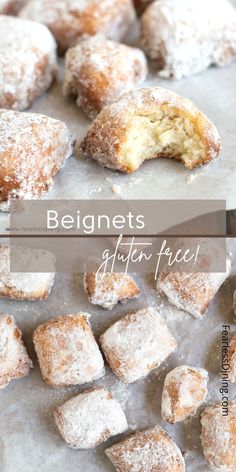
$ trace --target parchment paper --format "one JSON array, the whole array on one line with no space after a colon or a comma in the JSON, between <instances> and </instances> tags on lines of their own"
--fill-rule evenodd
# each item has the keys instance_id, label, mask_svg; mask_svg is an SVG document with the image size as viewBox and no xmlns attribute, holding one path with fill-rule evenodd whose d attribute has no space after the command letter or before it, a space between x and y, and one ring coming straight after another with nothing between
<instances>
[{"instance_id":1,"label":"parchment paper","mask_svg":"<svg viewBox=\"0 0 236 472\"><path fill-rule=\"evenodd\" d=\"M137 278L143 292L139 299L126 305L120 305L110 312L90 305L84 292L81 275L57 275L55 286L48 300L40 302L19 302L0 299L0 312L14 315L23 332L28 351L34 362L34 369L28 377L11 383L6 389L0 391L0 472L9 472L112 472L114 469L104 454L104 449L124 436L114 438L94 451L75 451L68 448L60 436L53 422L52 413L53 409L85 388L52 389L42 380L32 343L32 331L42 322L56 316L83 311L91 312L91 323L96 336L100 335L109 325L128 311L149 305L156 306L178 340L178 350L156 371L147 378L130 385L121 384L107 367L106 377L96 383L108 387L124 407L130 428L127 434L138 429L160 424L168 431L184 453L188 472L207 472L200 444L200 409L196 417L174 426L161 423L160 401L165 375L174 367L183 363L206 368L210 374L208 402L222 400L219 391L221 385L220 372L220 348L222 324L231 323L232 334L236 332L236 327L232 323L232 297L236 282L236 265L234 261L232 275L220 290L204 319L200 321L174 308L161 296L157 294L152 277ZM82 198L195 199L201 198L226 199L228 209L236 208L235 184L236 180L236 135L235 131L236 113L236 63L224 69L212 68L200 75L176 82L160 80L151 75L145 85L166 87L192 99L216 124L223 139L223 155L209 166L192 171L187 170L179 163L169 160L155 160L145 163L134 175L125 176L100 167L95 162L85 159L78 153L68 161L62 172L57 176L54 188L47 198L78 199ZM45 96L36 100L31 111L40 112L65 121L78 140L82 139L90 123L72 101L62 97L63 64L61 65L59 80ZM231 258L236 259L236 243L231 242ZM8 218L6 214L0 214L0 223L3 228ZM235 387L231 387L229 398L235 398Z\"/></svg>"},{"instance_id":2,"label":"parchment paper","mask_svg":"<svg viewBox=\"0 0 236 472\"><path fill-rule=\"evenodd\" d=\"M125 385L116 378L107 366L105 377L93 384L106 386L121 403L126 413L129 425L128 435L137 429L159 424L168 431L184 453L188 472L205 472L209 470L204 461L199 437L200 433L200 419L201 407L196 416L174 426L165 424L161 421L160 402L165 375L173 368L182 364L202 367L208 370L210 376L208 402L221 400L220 390L221 386L220 370L221 338L222 325L231 323L231 335L236 334L236 325L233 325L232 301L233 291L236 285L236 242L231 240L231 259L234 259L232 275L221 288L204 319L199 321L172 306L156 290L152 275L144 278L136 277L142 289L142 296L137 300L124 305L119 305L110 312L89 304L84 290L81 275L57 275L55 286L48 300L39 302L19 302L0 299L0 312L13 314L23 332L28 351L34 362L34 369L28 377L11 383L8 387L0 391L0 472L7 472L84 472L112 472L113 467L104 454L104 448L119 441L125 434L112 439L93 451L77 451L69 449L63 441L55 426L52 415L53 409L89 386L51 389L42 379L32 345L32 332L38 325L52 317L84 311L91 313L91 325L97 337L109 326L121 316L129 311L150 305L155 306L167 322L168 326L177 339L179 349L157 370L152 372L148 377L130 385ZM235 398L236 388L231 386L229 398Z\"/></svg>"}]
</instances>

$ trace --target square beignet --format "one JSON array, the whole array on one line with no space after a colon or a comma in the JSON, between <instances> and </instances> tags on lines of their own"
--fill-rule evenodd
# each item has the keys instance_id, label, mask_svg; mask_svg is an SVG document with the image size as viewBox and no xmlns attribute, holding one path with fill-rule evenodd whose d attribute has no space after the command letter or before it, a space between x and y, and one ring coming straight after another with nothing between
<instances>
[{"instance_id":1,"label":"square beignet","mask_svg":"<svg viewBox=\"0 0 236 472\"><path fill-rule=\"evenodd\" d=\"M175 368L166 375L162 396L162 416L163 420L173 424L180 421L184 421L189 415L195 415L198 408L206 400L207 392L208 374L206 370L183 365Z\"/></svg>"},{"instance_id":2,"label":"square beignet","mask_svg":"<svg viewBox=\"0 0 236 472\"><path fill-rule=\"evenodd\" d=\"M209 468L216 472L236 472L236 400L228 401L227 414L223 414L223 407L222 402L211 405L206 408L202 414L201 419L202 428L201 439L204 455Z\"/></svg>"},{"instance_id":3,"label":"square beignet","mask_svg":"<svg viewBox=\"0 0 236 472\"><path fill-rule=\"evenodd\" d=\"M42 24L10 16L0 15L0 108L19 110L20 111L27 109L37 97L45 93L56 77L57 73L57 66L56 43L50 31Z\"/></svg>"},{"instance_id":4,"label":"square beignet","mask_svg":"<svg viewBox=\"0 0 236 472\"><path fill-rule=\"evenodd\" d=\"M11 381L28 375L33 366L32 362L28 356L27 352L22 340L22 334L16 324L14 317L9 315L0 315L0 389L6 387Z\"/></svg>"},{"instance_id":5,"label":"square beignet","mask_svg":"<svg viewBox=\"0 0 236 472\"><path fill-rule=\"evenodd\" d=\"M27 113L5 110L0 110L0 209L8 211L10 199L30 199L39 198L49 190L53 185L53 178L56 174L64 165L66 160L73 153L73 138L68 128L64 123L44 115L33 113Z\"/></svg>"},{"instance_id":6,"label":"square beignet","mask_svg":"<svg viewBox=\"0 0 236 472\"><path fill-rule=\"evenodd\" d=\"M81 385L100 378L104 375L104 365L103 358L94 337L89 321L90 314L82 313L83 314L67 315L52 319L38 326L34 332L33 336L33 340L39 363L43 378L52 387L59 387L77 385Z\"/></svg>"},{"instance_id":7,"label":"square beignet","mask_svg":"<svg viewBox=\"0 0 236 472\"><path fill-rule=\"evenodd\" d=\"M41 273L9 272L10 262L10 249L8 246L0 245L0 297L5 297L16 300L29 300L27 301L41 300L47 298L50 294L54 283L55 275L54 273ZM24 247L19 250L24 251Z\"/></svg>"},{"instance_id":8,"label":"square beignet","mask_svg":"<svg viewBox=\"0 0 236 472\"><path fill-rule=\"evenodd\" d=\"M64 93L66 96L71 95L75 96L77 105L82 108L89 118L93 119L104 107L118 99L123 93L127 92L145 80L148 72L147 61L143 52L139 49L127 46L107 39L101 35L97 35L91 37L82 39L75 47L68 50L66 56L66 72L64 82Z\"/></svg>"},{"instance_id":9,"label":"square beignet","mask_svg":"<svg viewBox=\"0 0 236 472\"><path fill-rule=\"evenodd\" d=\"M227 272L223 273L165 273L161 274L157 282L157 289L164 293L170 302L177 307L191 314L196 318L202 319L205 313L206 313L211 302L221 286L224 283L228 276L230 271L230 264L228 264Z\"/></svg>"},{"instance_id":10,"label":"square beignet","mask_svg":"<svg viewBox=\"0 0 236 472\"><path fill-rule=\"evenodd\" d=\"M117 472L185 472L185 463L181 451L167 433L167 432L158 426L139 432L129 437L120 443L116 444L105 450L106 455L109 457Z\"/></svg>"},{"instance_id":11,"label":"square beignet","mask_svg":"<svg viewBox=\"0 0 236 472\"><path fill-rule=\"evenodd\" d=\"M124 316L107 330L100 338L100 344L103 352L110 367L120 380L126 383L131 383L139 379L148 375L150 371L157 368L176 349L177 344L164 321L154 308L149 307Z\"/></svg>"},{"instance_id":12,"label":"square beignet","mask_svg":"<svg viewBox=\"0 0 236 472\"><path fill-rule=\"evenodd\" d=\"M95 305L98 305L105 309L112 309L118 302L125 303L129 300L139 297L140 291L134 279L130 275L123 273L106 273L100 280L96 281L96 273L86 273L84 277L84 284L86 292L88 296L89 302Z\"/></svg>"},{"instance_id":13,"label":"square beignet","mask_svg":"<svg viewBox=\"0 0 236 472\"><path fill-rule=\"evenodd\" d=\"M56 424L63 438L69 447L76 449L87 449L94 448L104 442L109 438L125 431L128 427L125 415L119 402L107 390L102 387L95 387L82 393L71 399L55 410L54 417Z\"/></svg>"}]
</instances>

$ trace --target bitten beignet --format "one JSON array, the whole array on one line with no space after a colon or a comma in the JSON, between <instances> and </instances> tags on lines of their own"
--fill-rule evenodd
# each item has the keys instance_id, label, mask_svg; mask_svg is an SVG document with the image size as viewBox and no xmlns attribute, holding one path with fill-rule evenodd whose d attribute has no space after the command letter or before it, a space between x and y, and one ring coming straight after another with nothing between
<instances>
[{"instance_id":1,"label":"bitten beignet","mask_svg":"<svg viewBox=\"0 0 236 472\"><path fill-rule=\"evenodd\" d=\"M236 400L228 402L228 412L227 416L223 415L222 407L221 403L214 404L206 408L201 417L202 428L201 439L204 453L207 464L214 472L235 472L236 470Z\"/></svg>"},{"instance_id":2,"label":"bitten beignet","mask_svg":"<svg viewBox=\"0 0 236 472\"><path fill-rule=\"evenodd\" d=\"M12 15L17 14L24 5L25 4L27 0L0 0L0 14L7 14Z\"/></svg>"},{"instance_id":3,"label":"bitten beignet","mask_svg":"<svg viewBox=\"0 0 236 472\"><path fill-rule=\"evenodd\" d=\"M59 170L63 167L66 160L73 152L73 138L68 128L64 123L44 115L33 113L25 113L0 109L0 209L8 210L9 199L30 199L39 198L49 190L53 184L53 178Z\"/></svg>"},{"instance_id":4,"label":"bitten beignet","mask_svg":"<svg viewBox=\"0 0 236 472\"><path fill-rule=\"evenodd\" d=\"M128 429L126 418L121 406L117 400L113 398L112 394L102 387L95 387L81 393L75 397L71 399L55 410L54 415L56 424L63 438L70 447L76 449L88 449L97 447L111 437L121 433Z\"/></svg>"},{"instance_id":5,"label":"bitten beignet","mask_svg":"<svg viewBox=\"0 0 236 472\"><path fill-rule=\"evenodd\" d=\"M163 361L176 349L177 345L165 322L153 307L149 307L124 316L107 330L100 338L100 344L103 352L110 367L117 376L125 383L131 383L149 374L154 369L158 368Z\"/></svg>"},{"instance_id":6,"label":"bitten beignet","mask_svg":"<svg viewBox=\"0 0 236 472\"><path fill-rule=\"evenodd\" d=\"M68 50L66 56L66 73L64 81L64 95L74 95L77 99L77 105L82 108L89 118L93 119L105 106L117 100L123 93L127 92L143 82L147 75L147 62L144 53L139 49L130 47L107 39L99 34L82 40L78 45L73 48Z\"/></svg>"},{"instance_id":7,"label":"bitten beignet","mask_svg":"<svg viewBox=\"0 0 236 472\"><path fill-rule=\"evenodd\" d=\"M48 29L42 24L9 16L0 15L0 108L12 109L21 111L28 108L37 97L45 93L52 83L56 76L57 70L56 42Z\"/></svg>"},{"instance_id":8,"label":"bitten beignet","mask_svg":"<svg viewBox=\"0 0 236 472\"><path fill-rule=\"evenodd\" d=\"M129 275L124 273L106 273L100 281L96 279L96 273L86 273L84 277L84 286L90 303L101 306L106 309L112 309L118 302L125 303L129 300L138 297L140 293L140 291L136 283L133 278Z\"/></svg>"},{"instance_id":9,"label":"bitten beignet","mask_svg":"<svg viewBox=\"0 0 236 472\"><path fill-rule=\"evenodd\" d=\"M146 160L161 157L173 158L181 161L190 169L205 164L218 156L221 150L221 140L215 127L205 115L197 109L193 102L165 89L159 88L145 88L133 90L122 96L119 100L103 109L92 124L82 144L82 148L86 156L97 160L99 164L115 170L127 173L135 171Z\"/></svg>"},{"instance_id":10,"label":"bitten beignet","mask_svg":"<svg viewBox=\"0 0 236 472\"><path fill-rule=\"evenodd\" d=\"M52 387L58 387L84 384L100 378L104 375L104 362L98 346L95 340L89 321L89 315L84 313L75 315L66 315L48 321L38 326L34 332L33 336L33 340L39 363L43 378Z\"/></svg>"},{"instance_id":11,"label":"bitten beignet","mask_svg":"<svg viewBox=\"0 0 236 472\"><path fill-rule=\"evenodd\" d=\"M116 444L105 450L106 455L109 457L117 472L185 472L185 463L181 451L167 433L167 432L158 426L137 433L129 437L120 443Z\"/></svg>"},{"instance_id":12,"label":"bitten beignet","mask_svg":"<svg viewBox=\"0 0 236 472\"><path fill-rule=\"evenodd\" d=\"M220 66L224 66L228 64L236 58L236 11L232 4L227 0L174 0L157 0L149 6L142 16L141 23L141 44L145 52L154 63L159 71L159 75L165 78L172 78L177 79L199 73L203 71L212 65Z\"/></svg>"},{"instance_id":13,"label":"bitten beignet","mask_svg":"<svg viewBox=\"0 0 236 472\"><path fill-rule=\"evenodd\" d=\"M157 288L164 293L170 302L177 307L191 314L196 318L202 319L204 315L207 311L210 304L220 287L228 277L230 269L230 265L228 265L228 269L226 273L165 273L161 274L157 282Z\"/></svg>"},{"instance_id":14,"label":"bitten beignet","mask_svg":"<svg viewBox=\"0 0 236 472\"><path fill-rule=\"evenodd\" d=\"M14 317L9 315L0 315L0 389L6 387L11 381L28 375L33 366L32 362L29 358L22 340L22 334L16 324Z\"/></svg>"},{"instance_id":15,"label":"bitten beignet","mask_svg":"<svg viewBox=\"0 0 236 472\"><path fill-rule=\"evenodd\" d=\"M119 41L125 36L134 23L135 19L135 11L133 5L132 0L86 0L66 0L62 1L42 0L30 0L21 11L21 16L27 18L44 23L51 30L57 41L61 52L65 52L69 48L75 46L78 42L79 38L84 34L93 35L97 33L102 33L107 37Z\"/></svg>"},{"instance_id":16,"label":"bitten beignet","mask_svg":"<svg viewBox=\"0 0 236 472\"><path fill-rule=\"evenodd\" d=\"M208 374L206 370L183 365L175 368L166 375L162 396L162 414L163 420L173 424L177 422L184 421L188 416L196 414L198 408L206 400L207 392Z\"/></svg>"},{"instance_id":17,"label":"bitten beignet","mask_svg":"<svg viewBox=\"0 0 236 472\"><path fill-rule=\"evenodd\" d=\"M229 361L230 367L229 376L229 381L230 379L231 383L236 384L236 333L231 340L229 350Z\"/></svg>"}]
</instances>

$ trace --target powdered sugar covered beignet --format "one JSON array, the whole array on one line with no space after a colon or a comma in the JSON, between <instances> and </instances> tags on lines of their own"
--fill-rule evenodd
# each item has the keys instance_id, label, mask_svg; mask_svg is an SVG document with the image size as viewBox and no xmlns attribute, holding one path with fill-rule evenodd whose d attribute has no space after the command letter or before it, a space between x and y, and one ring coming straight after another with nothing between
<instances>
[{"instance_id":1,"label":"powdered sugar covered beignet","mask_svg":"<svg viewBox=\"0 0 236 472\"><path fill-rule=\"evenodd\" d=\"M88 313L87 314L67 315L50 320L38 326L34 332L33 339L43 378L50 386L55 387L76 385L84 384L100 378L104 375L104 362L90 326Z\"/></svg>"},{"instance_id":2,"label":"powdered sugar covered beignet","mask_svg":"<svg viewBox=\"0 0 236 472\"><path fill-rule=\"evenodd\" d=\"M230 366L229 379L231 382L232 383L236 383L236 335L234 335L232 339L231 339L229 351L229 362Z\"/></svg>"},{"instance_id":3,"label":"powdered sugar covered beignet","mask_svg":"<svg viewBox=\"0 0 236 472\"><path fill-rule=\"evenodd\" d=\"M135 11L131 0L82 0L62 0L58 1L46 0L31 0L26 5L21 12L21 16L27 18L44 23L51 30L57 41L61 52L63 52L77 44L79 39L83 34L94 35L97 33L102 33L110 39L121 40L126 34L134 23L135 19Z\"/></svg>"},{"instance_id":4,"label":"powdered sugar covered beignet","mask_svg":"<svg viewBox=\"0 0 236 472\"><path fill-rule=\"evenodd\" d=\"M136 283L133 278L129 275L124 273L106 273L100 280L96 281L96 273L86 273L84 277L84 284L86 292L88 296L89 302L95 305L98 305L106 309L111 309L119 302L124 303L131 299L138 297L140 293L140 291Z\"/></svg>"},{"instance_id":5,"label":"powdered sugar covered beignet","mask_svg":"<svg viewBox=\"0 0 236 472\"><path fill-rule=\"evenodd\" d=\"M13 17L1 15L0 18L0 108L19 110L23 110L29 107L37 97L45 93L52 83L56 76L57 70L56 45L55 41L51 33L44 25L34 22Z\"/></svg>"},{"instance_id":6,"label":"powdered sugar covered beignet","mask_svg":"<svg viewBox=\"0 0 236 472\"><path fill-rule=\"evenodd\" d=\"M9 199L13 198L20 199L28 199L39 198L49 190L53 184L53 178L56 174L63 166L67 158L72 154L73 146L73 139L69 130L64 123L44 115L33 113L25 113L6 110L0 110L0 202L2 202L0 208L7 211Z\"/></svg>"},{"instance_id":7,"label":"powdered sugar covered beignet","mask_svg":"<svg viewBox=\"0 0 236 472\"><path fill-rule=\"evenodd\" d=\"M8 246L0 245L0 297L5 297L16 300L41 300L47 298L50 293L54 283L55 274L52 273L10 272L10 249ZM19 257L22 257L30 255L25 248L18 248ZM45 257L50 257L50 253L45 253ZM39 250L38 255L40 258L42 255Z\"/></svg>"},{"instance_id":8,"label":"powdered sugar covered beignet","mask_svg":"<svg viewBox=\"0 0 236 472\"><path fill-rule=\"evenodd\" d=\"M166 375L162 397L162 414L163 420L170 423L174 423L185 420L190 415L195 415L198 408L205 401L207 394L207 390L208 374L206 370L183 365L174 369Z\"/></svg>"},{"instance_id":9,"label":"powdered sugar covered beignet","mask_svg":"<svg viewBox=\"0 0 236 472\"><path fill-rule=\"evenodd\" d=\"M138 432L121 442L112 446L104 451L109 458L117 471L118 472L185 472L185 463L181 451L167 433L167 432L158 426L153 427L153 428Z\"/></svg>"},{"instance_id":10,"label":"powdered sugar covered beignet","mask_svg":"<svg viewBox=\"0 0 236 472\"><path fill-rule=\"evenodd\" d=\"M163 88L145 88L133 90L124 95L116 102L104 108L92 124L82 144L82 148L86 156L91 157L98 161L100 165L127 173L135 171L146 160L161 157L173 158L182 161L188 169L205 164L218 156L221 149L221 140L215 127L210 121L191 101Z\"/></svg>"},{"instance_id":11,"label":"powdered sugar covered beignet","mask_svg":"<svg viewBox=\"0 0 236 472\"><path fill-rule=\"evenodd\" d=\"M14 317L9 315L1 315L0 318L0 389L6 387L11 381L28 375L33 366L32 362L29 358L22 340L22 334L16 324Z\"/></svg>"},{"instance_id":12,"label":"powdered sugar covered beignet","mask_svg":"<svg viewBox=\"0 0 236 472\"><path fill-rule=\"evenodd\" d=\"M75 47L67 51L66 58L66 73L64 83L64 91L65 95L74 95L77 99L77 105L81 107L90 118L95 118L98 113L107 105L118 99L123 93L127 92L144 81L147 75L147 63L144 53L139 49L130 47L107 39L99 34L82 41Z\"/></svg>"},{"instance_id":13,"label":"powdered sugar covered beignet","mask_svg":"<svg viewBox=\"0 0 236 472\"><path fill-rule=\"evenodd\" d=\"M179 79L188 76L202 72L211 65L224 66L228 64L236 58L236 10L228 0L183 0L157 0L149 6L142 16L141 25L141 43L146 54L154 61L158 68L162 77Z\"/></svg>"},{"instance_id":14,"label":"powdered sugar covered beignet","mask_svg":"<svg viewBox=\"0 0 236 472\"><path fill-rule=\"evenodd\" d=\"M12 15L17 14L24 5L25 4L27 0L0 0L0 14L8 14Z\"/></svg>"},{"instance_id":15,"label":"powdered sugar covered beignet","mask_svg":"<svg viewBox=\"0 0 236 472\"><path fill-rule=\"evenodd\" d=\"M125 383L131 383L147 375L154 369L158 368L161 363L176 349L177 345L165 322L153 307L149 307L124 316L107 330L100 338L100 344L103 352L110 367L117 376Z\"/></svg>"},{"instance_id":16,"label":"powdered sugar covered beignet","mask_svg":"<svg viewBox=\"0 0 236 472\"><path fill-rule=\"evenodd\" d=\"M201 439L204 453L207 464L214 472L236 472L236 401L234 400L228 402L228 414L223 414L222 403L216 403L206 408L201 417L202 428Z\"/></svg>"},{"instance_id":17,"label":"powdered sugar covered beignet","mask_svg":"<svg viewBox=\"0 0 236 472\"><path fill-rule=\"evenodd\" d=\"M121 406L117 400L107 390L102 387L96 387L83 392L66 402L60 407L55 410L54 415L56 424L63 438L70 447L76 449L88 449L96 447L111 437L121 433L128 429L126 418Z\"/></svg>"},{"instance_id":18,"label":"powdered sugar covered beignet","mask_svg":"<svg viewBox=\"0 0 236 472\"><path fill-rule=\"evenodd\" d=\"M230 271L230 263L228 263L228 268L226 273L165 273L161 274L157 282L157 289L164 293L170 302L177 307L189 313L195 317L202 319L214 297L223 283L224 283L228 276Z\"/></svg>"}]
</instances>

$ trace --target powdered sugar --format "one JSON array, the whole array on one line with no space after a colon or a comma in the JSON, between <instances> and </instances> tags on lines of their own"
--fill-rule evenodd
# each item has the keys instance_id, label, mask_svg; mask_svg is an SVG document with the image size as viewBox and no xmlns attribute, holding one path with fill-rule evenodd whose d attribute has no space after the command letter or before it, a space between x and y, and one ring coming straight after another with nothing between
<instances>
[{"instance_id":1,"label":"powdered sugar","mask_svg":"<svg viewBox=\"0 0 236 472\"><path fill-rule=\"evenodd\" d=\"M21 110L28 108L36 97L42 94L48 89L56 75L57 68L56 49L56 44L54 38L46 27L38 23L16 18L4 16L0 16L0 107Z\"/></svg>"},{"instance_id":2,"label":"powdered sugar","mask_svg":"<svg viewBox=\"0 0 236 472\"><path fill-rule=\"evenodd\" d=\"M177 79L201 72L212 64L223 66L236 58L236 11L232 5L226 0L197 0L178 0L174 2L171 0L158 0L147 9L142 18L142 46L149 57L156 62L161 77L168 78L172 77Z\"/></svg>"}]
</instances>

